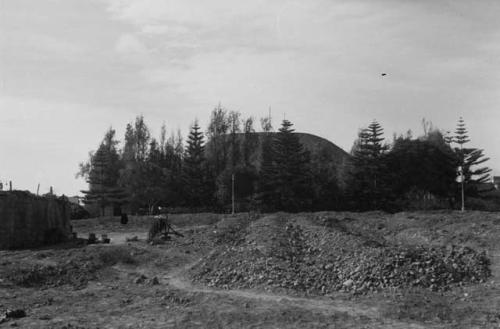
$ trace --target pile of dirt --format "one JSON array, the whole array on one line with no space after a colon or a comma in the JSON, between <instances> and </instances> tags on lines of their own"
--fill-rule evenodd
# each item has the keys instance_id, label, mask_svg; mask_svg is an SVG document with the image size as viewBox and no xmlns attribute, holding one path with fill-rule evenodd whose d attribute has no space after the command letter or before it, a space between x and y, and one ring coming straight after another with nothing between
<instances>
[{"instance_id":1,"label":"pile of dirt","mask_svg":"<svg viewBox=\"0 0 500 329\"><path fill-rule=\"evenodd\" d=\"M340 225L321 226L315 225L299 225L283 216L270 216L253 223L241 232L237 233L241 237L228 246L222 246L202 263L193 269L193 279L211 286L226 288L250 288L257 287L290 289L311 294L326 294L338 291L361 293L378 290L389 287L423 287L435 291L448 289L454 285L481 282L490 276L489 261L484 252L477 252L470 248L453 246L434 248L419 246L396 246L344 228Z\"/></svg>"},{"instance_id":2,"label":"pile of dirt","mask_svg":"<svg viewBox=\"0 0 500 329\"><path fill-rule=\"evenodd\" d=\"M51 287L60 286L68 284L76 288L84 288L89 281L97 279L96 271L99 269L95 264L91 263L85 264L82 268L80 264L70 261L66 263L54 265L46 265L36 264L29 266L13 266L6 278L11 282L16 285L24 287Z\"/></svg>"},{"instance_id":3,"label":"pile of dirt","mask_svg":"<svg viewBox=\"0 0 500 329\"><path fill-rule=\"evenodd\" d=\"M125 246L111 246L99 248L99 247L84 248L72 250L55 252L51 251L44 252L40 252L35 255L37 261L26 262L25 260L17 260L10 262L6 262L2 264L1 276L5 278L8 283L23 287L55 287L65 285L70 285L76 289L80 289L85 287L89 281L98 280L100 271L118 263L129 264L136 264L138 259L143 251L136 248Z\"/></svg>"},{"instance_id":4,"label":"pile of dirt","mask_svg":"<svg viewBox=\"0 0 500 329\"><path fill-rule=\"evenodd\" d=\"M237 245L243 241L246 227L250 224L250 220L248 217L240 215L236 215L234 216L227 216L218 221L214 226L213 224L212 230L209 235L210 240L211 240L217 245Z\"/></svg>"}]
</instances>

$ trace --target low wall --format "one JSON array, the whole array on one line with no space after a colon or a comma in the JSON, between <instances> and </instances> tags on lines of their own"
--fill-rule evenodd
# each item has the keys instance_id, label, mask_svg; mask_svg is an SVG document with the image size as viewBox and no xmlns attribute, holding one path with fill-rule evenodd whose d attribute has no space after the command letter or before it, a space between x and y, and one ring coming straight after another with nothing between
<instances>
[{"instance_id":1,"label":"low wall","mask_svg":"<svg viewBox=\"0 0 500 329\"><path fill-rule=\"evenodd\" d=\"M63 241L71 236L70 215L70 207L68 202L64 198L48 197L40 197L28 192L20 191L14 191L10 192L0 191L0 249L12 249L34 247L55 243Z\"/></svg>"}]
</instances>

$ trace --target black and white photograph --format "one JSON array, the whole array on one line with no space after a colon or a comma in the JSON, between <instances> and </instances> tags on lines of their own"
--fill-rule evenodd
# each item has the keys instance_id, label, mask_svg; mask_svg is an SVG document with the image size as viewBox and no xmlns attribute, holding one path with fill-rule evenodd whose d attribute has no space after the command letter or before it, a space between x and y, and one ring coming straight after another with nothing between
<instances>
[{"instance_id":1,"label":"black and white photograph","mask_svg":"<svg viewBox=\"0 0 500 329\"><path fill-rule=\"evenodd\" d=\"M218 329L399 328L403 329L500 328L500 0L0 0L0 328L57 329Z\"/></svg>"}]
</instances>

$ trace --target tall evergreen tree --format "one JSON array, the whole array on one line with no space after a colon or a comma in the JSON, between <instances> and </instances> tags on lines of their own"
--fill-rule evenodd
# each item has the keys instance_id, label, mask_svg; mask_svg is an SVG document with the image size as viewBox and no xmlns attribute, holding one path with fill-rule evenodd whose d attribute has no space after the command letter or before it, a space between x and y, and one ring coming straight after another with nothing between
<instances>
[{"instance_id":1,"label":"tall evergreen tree","mask_svg":"<svg viewBox=\"0 0 500 329\"><path fill-rule=\"evenodd\" d=\"M206 206L209 202L208 194L209 190L207 184L207 171L204 146L204 138L197 121L194 124L191 128L187 143L188 143L187 147L185 151L183 169L183 174L185 190L185 195L189 206L196 207Z\"/></svg>"},{"instance_id":2,"label":"tall evergreen tree","mask_svg":"<svg viewBox=\"0 0 500 329\"><path fill-rule=\"evenodd\" d=\"M488 182L489 180L491 168L479 166L490 159L484 156L482 149L470 148L465 147L465 144L469 143L470 141L465 123L462 117L460 117L455 131L455 135L453 139L454 144L455 142L459 146L455 148L460 168L462 169L465 194L473 196L478 194L478 185ZM459 172L457 175L461 176Z\"/></svg>"},{"instance_id":3,"label":"tall evergreen tree","mask_svg":"<svg viewBox=\"0 0 500 329\"><path fill-rule=\"evenodd\" d=\"M383 129L379 123L375 120L366 128L361 130L358 135L358 139L355 144L351 153L352 157L350 162L349 175L347 187L349 196L358 210L375 209L384 207L384 199L387 195L387 180L385 160L385 155L387 150L387 146L383 144Z\"/></svg>"},{"instance_id":4,"label":"tall evergreen tree","mask_svg":"<svg viewBox=\"0 0 500 329\"><path fill-rule=\"evenodd\" d=\"M114 139L115 131L110 127L103 141L96 152L92 157L90 161L89 172L87 177L87 181L89 185L89 190L81 192L85 194L84 203L96 205L101 211L103 216L106 206L118 206L128 202L128 194L118 184L119 173L121 164L116 146L119 143Z\"/></svg>"},{"instance_id":5,"label":"tall evergreen tree","mask_svg":"<svg viewBox=\"0 0 500 329\"><path fill-rule=\"evenodd\" d=\"M265 207L272 207L278 210L291 211L291 212L310 209L312 201L310 165L310 157L309 152L305 151L298 137L291 128L293 124L287 120L283 120L282 125L277 134L273 138L270 150L263 147L263 152L269 152L263 154L263 161L261 171L261 194L260 198Z\"/></svg>"}]
</instances>

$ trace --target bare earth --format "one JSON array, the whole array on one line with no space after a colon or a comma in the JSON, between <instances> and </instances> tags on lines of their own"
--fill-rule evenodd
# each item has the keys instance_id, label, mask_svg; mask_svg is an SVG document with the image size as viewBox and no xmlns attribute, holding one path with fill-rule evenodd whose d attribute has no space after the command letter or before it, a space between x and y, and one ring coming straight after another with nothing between
<instances>
[{"instance_id":1,"label":"bare earth","mask_svg":"<svg viewBox=\"0 0 500 329\"><path fill-rule=\"evenodd\" d=\"M466 212L401 213L392 215L372 211L371 213L332 213L287 215L296 218L327 215L342 218L349 217L352 225L359 226L359 230L369 232L377 227L385 239L412 244L435 246L451 243L470 246L476 250L485 250L491 261L492 276L484 283L466 285L443 292L434 292L423 289L392 289L360 295L339 292L325 296L312 296L261 289L237 290L213 288L192 282L187 272L217 250L213 232L220 228L216 223L225 216L206 214L173 216L173 224L186 236L158 245L150 245L145 241L149 224L149 218L132 218L127 225L121 225L118 218L74 221L73 226L79 237L87 237L89 232L109 235L112 244L86 245L82 243L70 243L33 250L11 251L0 251L0 316L8 309L24 309L28 316L18 319L11 319L0 324L0 328L14 327L27 328L362 328L500 328L500 230L500 213ZM136 235L139 241L126 241Z\"/></svg>"}]
</instances>

